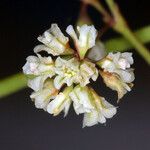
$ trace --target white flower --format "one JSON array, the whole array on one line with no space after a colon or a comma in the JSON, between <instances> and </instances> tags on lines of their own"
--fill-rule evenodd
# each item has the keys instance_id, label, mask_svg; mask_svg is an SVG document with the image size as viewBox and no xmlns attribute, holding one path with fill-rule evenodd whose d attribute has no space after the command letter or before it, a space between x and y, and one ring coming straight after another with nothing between
<instances>
[{"instance_id":1,"label":"white flower","mask_svg":"<svg viewBox=\"0 0 150 150\"><path fill-rule=\"evenodd\" d=\"M83 86L88 85L86 84L90 83L90 79L91 77L93 81L97 81L96 80L98 76L98 71L96 67L94 66L96 65L88 61L84 60L80 66L80 74L82 79L80 81L80 85Z\"/></svg>"},{"instance_id":2,"label":"white flower","mask_svg":"<svg viewBox=\"0 0 150 150\"><path fill-rule=\"evenodd\" d=\"M87 112L92 112L90 111L94 109L94 106L92 104L92 100L89 93L88 89L85 85L85 87L80 87L82 86L77 85L70 94L69 94L73 102L73 106L76 113L77 114L79 114Z\"/></svg>"},{"instance_id":3,"label":"white flower","mask_svg":"<svg viewBox=\"0 0 150 150\"><path fill-rule=\"evenodd\" d=\"M95 41L97 34L97 32L94 26L82 25L81 27L77 26L77 28L79 35L79 39L78 37L74 30L72 25L69 25L66 30L67 33L71 36L74 41L75 45L81 59L83 59L87 51L95 45Z\"/></svg>"},{"instance_id":4,"label":"white flower","mask_svg":"<svg viewBox=\"0 0 150 150\"><path fill-rule=\"evenodd\" d=\"M102 68L104 65L104 70L105 68L107 72L108 71L110 70L111 73L112 70L110 69L114 68L112 69L119 68L124 70L131 67L129 66L133 64L133 62L132 53L126 52L122 53L119 52L115 53L109 53L106 58L109 60L106 60L111 62L108 63L107 61L105 65L105 61L104 64L103 63ZM110 66L112 65L115 67Z\"/></svg>"},{"instance_id":5,"label":"white flower","mask_svg":"<svg viewBox=\"0 0 150 150\"><path fill-rule=\"evenodd\" d=\"M97 94L93 89L89 87L90 80L96 81L100 73L103 79L105 84L110 88L118 92L118 100L122 98L124 94L131 90L132 84L134 77L133 69L130 67L133 63L132 53L121 53L119 52L115 54L109 53L106 57L106 52L104 47L100 41L96 42L97 32L94 26L82 25L81 27L77 26L77 34L70 24L65 31L70 35L74 42L75 50L71 49L69 43L69 38L64 35L61 31L57 24L52 24L50 29L44 32L43 35L38 37L38 40L44 44L39 45L34 48L34 52L38 55L36 56L31 56L27 57L27 61L23 68L23 72L27 75L28 79L28 86L34 90L34 91L30 96L34 102L36 108L43 109L49 113L55 116L64 111L64 118L68 113L69 109L72 103L75 111L77 115L82 114L84 115L83 122L83 127L88 126L92 126L99 123L105 123L107 118L112 118L116 114L117 110L114 106L109 103L102 97ZM49 54L54 56L42 57L38 52L45 51ZM99 66L100 71L98 71L97 66Z\"/></svg>"},{"instance_id":6,"label":"white flower","mask_svg":"<svg viewBox=\"0 0 150 150\"><path fill-rule=\"evenodd\" d=\"M92 126L98 123L102 123L102 124L106 122L106 118L112 118L116 113L117 112L116 107L115 107L109 103L102 97L98 96L93 89L90 89L91 94L91 98L92 97L94 98L92 99L95 107L95 109L92 109L91 112L85 113L84 116L83 123L83 127L88 126Z\"/></svg>"},{"instance_id":7,"label":"white flower","mask_svg":"<svg viewBox=\"0 0 150 150\"><path fill-rule=\"evenodd\" d=\"M48 113L53 114L55 116L59 114L63 109L64 112L64 116L65 116L67 115L71 104L71 100L69 96L69 94L72 90L74 88L70 87L66 87L64 91L59 93L56 97L55 99L54 99L48 104L47 109Z\"/></svg>"},{"instance_id":8,"label":"white flower","mask_svg":"<svg viewBox=\"0 0 150 150\"><path fill-rule=\"evenodd\" d=\"M67 86L71 86L73 83L80 84L82 86L84 86L89 83L90 78L92 78L95 82L98 76L98 71L95 66L96 65L88 61L79 62L77 58L72 58L68 60L63 59L59 57L58 57L55 62L55 73L57 74L54 80L55 87L58 89L60 89L61 88L63 84L67 84Z\"/></svg>"},{"instance_id":9,"label":"white flower","mask_svg":"<svg viewBox=\"0 0 150 150\"><path fill-rule=\"evenodd\" d=\"M106 71L107 71L111 73L115 73L119 75L123 82L130 83L135 79L133 71L133 69L130 69L130 67L133 63L132 53L127 53L129 52L122 53L118 52L114 54L113 53L109 53L106 58L103 59L101 63L101 68L103 68L105 72Z\"/></svg>"},{"instance_id":10,"label":"white flower","mask_svg":"<svg viewBox=\"0 0 150 150\"><path fill-rule=\"evenodd\" d=\"M127 83L123 82L119 76L117 74L111 73L104 71L100 71L100 73L104 81L104 82L107 86L108 87L112 89L113 90L117 91L118 95L118 103L120 99L129 91L131 91L131 87L134 85L131 83Z\"/></svg>"},{"instance_id":11,"label":"white flower","mask_svg":"<svg viewBox=\"0 0 150 150\"><path fill-rule=\"evenodd\" d=\"M68 43L69 41L68 37L65 37L58 26L56 25L58 24L52 24L50 29L46 31L45 31L43 35L38 37L38 40L44 44L45 45L39 45L34 48L34 52L37 53L43 50L50 54L55 55L53 56L68 54L72 54L73 52L73 51L70 47Z\"/></svg>"},{"instance_id":12,"label":"white flower","mask_svg":"<svg viewBox=\"0 0 150 150\"><path fill-rule=\"evenodd\" d=\"M55 62L55 73L57 74L54 80L55 87L58 89L60 89L62 85L66 83L68 85L66 86L70 86L74 83L77 82L78 75L79 69L79 64L80 64L76 58L74 58L67 60L63 59L59 57L58 57Z\"/></svg>"},{"instance_id":13,"label":"white flower","mask_svg":"<svg viewBox=\"0 0 150 150\"><path fill-rule=\"evenodd\" d=\"M37 91L41 89L42 89L44 81L49 77L51 78L51 77L55 75L54 70L54 63L51 57L50 56L48 57L42 57L38 54L37 53L38 57L34 56L30 56L26 59L27 61L25 65L23 66L23 70L24 74L25 74L32 78L28 80L28 86L32 88L33 90Z\"/></svg>"},{"instance_id":14,"label":"white flower","mask_svg":"<svg viewBox=\"0 0 150 150\"><path fill-rule=\"evenodd\" d=\"M44 84L43 88L40 90L36 92L33 92L30 97L32 98L35 103L36 108L42 109L46 110L46 108L50 100L55 98L58 93L58 90L54 87L53 82L53 80L51 79L47 79Z\"/></svg>"}]
</instances>

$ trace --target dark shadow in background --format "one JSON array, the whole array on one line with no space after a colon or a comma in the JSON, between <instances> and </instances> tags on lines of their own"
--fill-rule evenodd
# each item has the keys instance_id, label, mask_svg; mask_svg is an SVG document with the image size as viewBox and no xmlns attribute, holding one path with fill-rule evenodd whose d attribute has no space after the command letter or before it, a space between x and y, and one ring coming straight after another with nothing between
<instances>
[{"instance_id":1,"label":"dark shadow in background","mask_svg":"<svg viewBox=\"0 0 150 150\"><path fill-rule=\"evenodd\" d=\"M91 150L107 149L118 150L150 150L150 97L150 73L148 65L147 65L136 52L134 54L135 62L134 66L136 75L135 88L134 86L133 91L125 96L120 104L117 115L112 119L107 121L107 126L99 125L89 128L81 129L82 120L82 116L76 116L72 109L71 110L67 118L63 119L62 115L54 118L47 113L36 109L35 108L29 97L31 90L24 90L6 98L0 101L0 149L3 150L31 150L78 150L82 149ZM79 7L79 1L65 0L53 0L55 1L47 0L48 1L38 0L6 0L0 2L0 41L1 45L0 52L0 76L1 78L14 73L21 71L21 68L25 62L25 58L33 53L32 49L38 42L36 39L38 35L44 33L42 32L49 28L51 23L57 22L62 29L65 30L66 26L70 24L74 24L76 20ZM150 23L149 1L141 1L135 0L129 1L124 1L118 0L118 1L123 13L130 23L130 26L135 29L141 27ZM103 95L105 94L108 100L115 104L115 95L106 88L99 86L96 88L101 91ZM99 27L98 23L99 19L96 17L97 13L92 9L90 9L90 13L96 21L97 27ZM110 33L105 35L104 39L108 38L113 34L110 30Z\"/></svg>"}]
</instances>

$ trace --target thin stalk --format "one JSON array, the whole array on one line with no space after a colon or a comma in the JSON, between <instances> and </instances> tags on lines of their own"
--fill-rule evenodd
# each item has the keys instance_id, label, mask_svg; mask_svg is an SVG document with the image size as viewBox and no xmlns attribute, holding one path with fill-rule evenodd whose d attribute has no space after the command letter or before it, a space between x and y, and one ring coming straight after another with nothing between
<instances>
[{"instance_id":1,"label":"thin stalk","mask_svg":"<svg viewBox=\"0 0 150 150\"><path fill-rule=\"evenodd\" d=\"M0 98L7 96L24 88L27 86L27 80L25 76L26 75L21 74L23 73L18 73L16 74L11 76L4 79L0 80Z\"/></svg>"},{"instance_id":2,"label":"thin stalk","mask_svg":"<svg viewBox=\"0 0 150 150\"><path fill-rule=\"evenodd\" d=\"M100 2L99 0L82 0L83 3L93 6L95 8L102 14L104 22L108 22L107 23L111 22L112 18L110 15Z\"/></svg>"},{"instance_id":3,"label":"thin stalk","mask_svg":"<svg viewBox=\"0 0 150 150\"><path fill-rule=\"evenodd\" d=\"M150 65L150 53L148 49L142 44L140 40L138 40L138 39L133 32L129 29L128 29L123 32L122 33L123 36L131 43L132 43L132 44L136 49L140 55L144 58L146 62Z\"/></svg>"},{"instance_id":4,"label":"thin stalk","mask_svg":"<svg viewBox=\"0 0 150 150\"><path fill-rule=\"evenodd\" d=\"M123 17L120 12L118 7L115 3L114 0L106 0L106 4L107 3L109 8L113 15L115 22L112 27L113 29L123 35L136 49L139 54L144 58L146 62L150 65L150 53L149 51L141 42L135 35L128 26L125 19Z\"/></svg>"},{"instance_id":5,"label":"thin stalk","mask_svg":"<svg viewBox=\"0 0 150 150\"><path fill-rule=\"evenodd\" d=\"M133 47L133 46L126 38L122 37L117 37L119 38L113 38L106 41L104 41L104 44L108 52L112 52L123 51L131 50ZM146 26L146 27L141 28L135 31L134 32L135 36L144 44L146 44L150 42L150 26Z\"/></svg>"}]
</instances>

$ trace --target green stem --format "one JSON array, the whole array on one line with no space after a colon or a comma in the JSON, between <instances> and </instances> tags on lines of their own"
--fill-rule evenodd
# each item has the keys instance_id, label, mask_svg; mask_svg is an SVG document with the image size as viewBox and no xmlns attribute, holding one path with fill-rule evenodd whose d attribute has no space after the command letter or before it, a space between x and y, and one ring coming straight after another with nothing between
<instances>
[{"instance_id":1,"label":"green stem","mask_svg":"<svg viewBox=\"0 0 150 150\"><path fill-rule=\"evenodd\" d=\"M115 3L114 0L106 0L106 4L107 3L109 8L112 13L115 20L115 22L112 27L113 29L124 36L136 49L140 55L144 58L146 62L150 65L150 53L149 51L141 42L135 35L128 26L125 19L123 17L120 12L118 7Z\"/></svg>"},{"instance_id":2,"label":"green stem","mask_svg":"<svg viewBox=\"0 0 150 150\"><path fill-rule=\"evenodd\" d=\"M122 33L123 36L131 43L132 43L132 44L136 49L141 56L146 60L144 61L148 61L147 62L150 66L150 53L148 49L142 44L140 40L137 39L137 38L130 29L128 29L123 32Z\"/></svg>"},{"instance_id":3,"label":"green stem","mask_svg":"<svg viewBox=\"0 0 150 150\"><path fill-rule=\"evenodd\" d=\"M25 76L26 75L21 74L23 73L18 73L16 74L11 76L4 79L0 80L0 98L7 96L24 88L27 86L27 80Z\"/></svg>"},{"instance_id":4,"label":"green stem","mask_svg":"<svg viewBox=\"0 0 150 150\"><path fill-rule=\"evenodd\" d=\"M133 48L133 45L126 39L122 37L117 37L119 38L113 38L106 41L104 41L104 44L108 52L112 52L123 51L131 50L129 49ZM136 31L134 33L139 40L144 44L149 43L150 41L150 26L145 26L147 27L144 27L140 29L139 29Z\"/></svg>"}]
</instances>

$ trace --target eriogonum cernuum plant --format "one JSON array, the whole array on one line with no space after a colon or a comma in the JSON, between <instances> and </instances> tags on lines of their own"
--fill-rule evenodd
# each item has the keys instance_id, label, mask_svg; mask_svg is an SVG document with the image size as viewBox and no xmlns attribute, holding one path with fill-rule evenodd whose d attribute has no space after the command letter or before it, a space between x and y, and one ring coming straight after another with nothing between
<instances>
[{"instance_id":1,"label":"eriogonum cernuum plant","mask_svg":"<svg viewBox=\"0 0 150 150\"><path fill-rule=\"evenodd\" d=\"M127 52L123 53L110 53L107 55L100 41L96 41L97 31L94 26L83 25L83 26L77 28L77 33L74 29L72 25L69 25L65 31L69 34L68 37L64 35L56 24L52 24L49 30L45 31L43 35L38 37L38 40L44 44L42 44L37 46L33 49L37 56L31 56L27 57L27 61L23 68L23 72L27 75L28 79L28 86L34 90L30 97L34 101L36 108L42 109L55 116L64 110L64 116L67 116L71 103L77 115L78 114L84 114L83 127L87 126L91 126L100 123L105 123L107 118L112 118L116 113L116 107L107 102L104 97L98 95L92 87L90 87L90 81L96 81L100 74L103 79L105 84L110 88L118 92L118 100L121 99L126 92L131 90L132 84L134 77L133 69L130 68L133 62L132 54ZM45 51L48 53L48 57L43 57L39 54L41 51ZM69 38L70 35L74 42L74 48L71 48Z\"/></svg>"}]
</instances>

